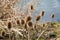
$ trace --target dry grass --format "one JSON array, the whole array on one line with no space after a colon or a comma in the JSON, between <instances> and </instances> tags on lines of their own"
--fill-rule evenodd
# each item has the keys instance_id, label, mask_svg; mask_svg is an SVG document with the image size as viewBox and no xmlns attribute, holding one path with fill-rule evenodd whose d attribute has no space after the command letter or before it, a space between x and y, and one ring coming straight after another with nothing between
<instances>
[{"instance_id":1,"label":"dry grass","mask_svg":"<svg viewBox=\"0 0 60 40\"><path fill-rule=\"evenodd\" d=\"M15 8L16 3L19 3L17 2L21 0L15 0L11 1L13 0L8 0L4 1L0 0L0 1L2 4L0 6L0 40L52 40L50 39L54 40L57 39L55 40L60 40L59 36L60 38L59 34L60 36L60 23L55 22L57 23L53 22L55 23L50 22L41 24L38 24L37 20L38 22L40 19L41 18L44 16L45 11L43 11L40 13L41 14L36 17L36 22L35 24L32 20L32 15L28 16L25 16L21 14L18 14L18 12ZM35 9L34 8L32 4L31 6L31 10ZM54 18L54 14L52 14L51 18ZM29 13L28 12L28 14L29 14ZM21 17L21 15L22 15L22 16ZM26 19L25 20L25 18L26 18Z\"/></svg>"}]
</instances>

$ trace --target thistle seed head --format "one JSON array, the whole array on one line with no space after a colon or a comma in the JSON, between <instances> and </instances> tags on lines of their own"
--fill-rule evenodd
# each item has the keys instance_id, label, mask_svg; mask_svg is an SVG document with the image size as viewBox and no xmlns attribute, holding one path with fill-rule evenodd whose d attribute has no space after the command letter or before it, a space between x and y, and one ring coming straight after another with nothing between
<instances>
[{"instance_id":1,"label":"thistle seed head","mask_svg":"<svg viewBox=\"0 0 60 40\"><path fill-rule=\"evenodd\" d=\"M52 13L51 18L54 18L55 15L53 14Z\"/></svg>"},{"instance_id":2,"label":"thistle seed head","mask_svg":"<svg viewBox=\"0 0 60 40\"><path fill-rule=\"evenodd\" d=\"M36 21L39 21L40 17L41 16L37 16L36 19Z\"/></svg>"},{"instance_id":3,"label":"thistle seed head","mask_svg":"<svg viewBox=\"0 0 60 40\"><path fill-rule=\"evenodd\" d=\"M33 24L30 20L28 23L29 28L30 27L34 26L33 25Z\"/></svg>"},{"instance_id":4,"label":"thistle seed head","mask_svg":"<svg viewBox=\"0 0 60 40\"><path fill-rule=\"evenodd\" d=\"M44 16L45 11L42 11L40 14L40 16Z\"/></svg>"},{"instance_id":5,"label":"thistle seed head","mask_svg":"<svg viewBox=\"0 0 60 40\"><path fill-rule=\"evenodd\" d=\"M22 25L26 23L25 22L22 18L21 20L21 23Z\"/></svg>"},{"instance_id":6,"label":"thistle seed head","mask_svg":"<svg viewBox=\"0 0 60 40\"><path fill-rule=\"evenodd\" d=\"M8 29L11 29L12 25L11 22L8 22Z\"/></svg>"},{"instance_id":7,"label":"thistle seed head","mask_svg":"<svg viewBox=\"0 0 60 40\"><path fill-rule=\"evenodd\" d=\"M32 18L33 17L30 16L26 17L26 22L30 21Z\"/></svg>"}]
</instances>

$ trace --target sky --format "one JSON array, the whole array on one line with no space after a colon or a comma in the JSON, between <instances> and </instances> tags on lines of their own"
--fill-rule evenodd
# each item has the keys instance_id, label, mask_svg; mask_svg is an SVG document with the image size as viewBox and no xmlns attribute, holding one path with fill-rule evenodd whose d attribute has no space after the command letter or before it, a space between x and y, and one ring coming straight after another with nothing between
<instances>
[{"instance_id":1,"label":"sky","mask_svg":"<svg viewBox=\"0 0 60 40\"><path fill-rule=\"evenodd\" d=\"M36 10L33 12L33 17L35 15L39 15L39 14L43 9L45 11L45 15L44 16L41 20L41 21L46 22L47 21L51 21L51 19L52 21L51 14L54 13L55 14L55 18L52 20L57 21L60 22L60 0L21 0L19 4L19 7L22 7L23 9L19 11L21 12L22 11L23 12L25 8L25 11L28 7L29 9L29 4L33 4Z\"/></svg>"}]
</instances>

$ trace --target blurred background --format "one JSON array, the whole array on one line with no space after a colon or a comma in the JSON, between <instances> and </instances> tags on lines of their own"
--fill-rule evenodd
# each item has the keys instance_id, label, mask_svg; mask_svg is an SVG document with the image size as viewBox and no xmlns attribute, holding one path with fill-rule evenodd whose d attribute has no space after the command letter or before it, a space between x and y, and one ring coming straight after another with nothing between
<instances>
[{"instance_id":1,"label":"blurred background","mask_svg":"<svg viewBox=\"0 0 60 40\"><path fill-rule=\"evenodd\" d=\"M17 8L21 8L19 9L18 9L20 13L24 13L23 12L28 10L29 8L29 5L33 4L31 5L33 5L35 10L32 12L33 14L32 13L33 17L34 18L37 14L38 16L43 9L45 12L45 13L44 17L39 21L46 22L51 21L52 20L51 15L53 12L55 14L55 18L53 20L57 22L60 22L60 0L20 0L20 1L17 6ZM31 10L29 10L29 11L30 11ZM34 20L35 19L33 19L33 20Z\"/></svg>"}]
</instances>

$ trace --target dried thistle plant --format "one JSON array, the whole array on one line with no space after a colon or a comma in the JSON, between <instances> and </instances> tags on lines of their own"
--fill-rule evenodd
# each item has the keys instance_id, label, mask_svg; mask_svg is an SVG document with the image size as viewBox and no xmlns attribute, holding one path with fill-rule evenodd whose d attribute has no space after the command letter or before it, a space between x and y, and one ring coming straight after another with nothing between
<instances>
[{"instance_id":1,"label":"dried thistle plant","mask_svg":"<svg viewBox=\"0 0 60 40\"><path fill-rule=\"evenodd\" d=\"M8 29L11 29L12 25L12 23L10 22L8 22L8 27L7 25Z\"/></svg>"},{"instance_id":2,"label":"dried thistle plant","mask_svg":"<svg viewBox=\"0 0 60 40\"><path fill-rule=\"evenodd\" d=\"M16 21L18 25L20 25L20 21L18 20Z\"/></svg>"},{"instance_id":3,"label":"dried thistle plant","mask_svg":"<svg viewBox=\"0 0 60 40\"><path fill-rule=\"evenodd\" d=\"M15 14L18 12L16 11L16 13L15 13L15 9L14 10L16 3L18 3L20 0L14 0L12 1L12 0L0 0L0 3L1 5L0 5L0 9L1 11L0 11L0 16L1 18L7 17L7 18ZM4 14L7 14L7 16L5 15ZM11 13L12 15L10 15ZM9 14L10 16L8 16ZM3 14L1 15L1 14ZM7 13L8 13L8 14ZM4 15L4 16L3 15Z\"/></svg>"},{"instance_id":4,"label":"dried thistle plant","mask_svg":"<svg viewBox=\"0 0 60 40\"><path fill-rule=\"evenodd\" d=\"M54 17L55 17L54 13L51 14L52 22L54 22Z\"/></svg>"},{"instance_id":5,"label":"dried thistle plant","mask_svg":"<svg viewBox=\"0 0 60 40\"><path fill-rule=\"evenodd\" d=\"M3 31L2 34L3 38L5 35L5 31Z\"/></svg>"},{"instance_id":6,"label":"dried thistle plant","mask_svg":"<svg viewBox=\"0 0 60 40\"><path fill-rule=\"evenodd\" d=\"M26 24L30 27L34 26L33 25L32 21L30 21Z\"/></svg>"},{"instance_id":7,"label":"dried thistle plant","mask_svg":"<svg viewBox=\"0 0 60 40\"><path fill-rule=\"evenodd\" d=\"M42 11L40 14L41 17L44 16L45 11Z\"/></svg>"},{"instance_id":8,"label":"dried thistle plant","mask_svg":"<svg viewBox=\"0 0 60 40\"><path fill-rule=\"evenodd\" d=\"M55 15L53 14L52 13L51 18L54 18Z\"/></svg>"},{"instance_id":9,"label":"dried thistle plant","mask_svg":"<svg viewBox=\"0 0 60 40\"><path fill-rule=\"evenodd\" d=\"M27 16L26 18L26 22L31 21L32 17L31 16Z\"/></svg>"},{"instance_id":10,"label":"dried thistle plant","mask_svg":"<svg viewBox=\"0 0 60 40\"><path fill-rule=\"evenodd\" d=\"M45 27L45 24L42 24L43 27Z\"/></svg>"},{"instance_id":11,"label":"dried thistle plant","mask_svg":"<svg viewBox=\"0 0 60 40\"><path fill-rule=\"evenodd\" d=\"M35 9L34 8L32 4L31 6L31 10Z\"/></svg>"},{"instance_id":12,"label":"dried thistle plant","mask_svg":"<svg viewBox=\"0 0 60 40\"><path fill-rule=\"evenodd\" d=\"M16 35L16 36L14 36L14 38L12 40L20 40L20 37L17 36L20 36L20 34L22 35L23 38L21 40L26 40L24 39L24 35L28 40L30 40L30 36L33 37L32 35L29 34L33 33L34 32L34 34L33 34L35 37L36 35L34 35L36 32L38 33L37 31L40 31L40 30L37 30L40 26L38 28L37 23L36 24L33 24L31 15L30 16L26 16L26 20L24 19L25 18L25 16L23 15L22 16L18 14L17 14L18 13L17 10L15 9L15 5L18 0L5 0L3 1L3 0L0 0L0 3L2 3L2 5L0 5L0 13L2 14L0 15L0 19L7 19L8 22L8 18L11 18L12 16L17 18L17 15L21 16L22 18L21 20L13 20L13 18L11 20L9 20L8 25L7 27L8 27L7 32L9 30L9 33L11 32L11 30L14 30L14 35ZM24 28L20 29L23 30L23 31L20 32L20 30L19 30L20 28L19 29L14 28L16 26L16 24L14 25L14 27L12 28L12 24L13 22L10 22L10 21L13 20L15 24L15 21L16 21L16 23L19 25L19 27L20 27L20 25L22 25L21 27L23 26ZM41 19L41 17L43 17L45 12L45 11L42 11L42 13L36 17L36 22L39 21ZM34 10L34 6L33 5L30 6L30 9L31 9L30 13L32 13L33 10ZM39 39L40 37L43 36L44 33L46 31L44 30L41 32L40 36L38 38ZM31 32L31 30L28 30L31 29L33 27L33 25L35 26L36 29L35 30L32 30L33 32ZM28 32L26 34L28 37L25 36L25 32L24 31L25 31L24 28L27 29L26 31ZM8 34L8 33L6 34L6 37L10 37L11 36L11 34ZM2 32L2 36L4 36L5 35L5 32L4 31ZM54 18L54 14L52 14L51 18ZM10 38L5 40L10 40ZM3 39L3 37L0 37L1 38ZM45 26L45 24L42 25ZM1 27L1 29L4 29ZM24 32L21 34L21 32ZM11 29L10 31L9 29ZM36 30L36 32L34 32ZM27 27L29 27L27 28ZM16 33L18 33L16 34ZM33 40L33 38L32 39ZM2 1L2 2L1 1ZM27 12L26 13L27 13ZM15 13L16 13L16 14ZM17 14L17 15L16 14ZM24 17L24 18L23 17ZM4 22L3 22L4 23ZM24 25L24 26L23 25ZM5 27L5 26L4 26ZM18 27L18 26L17 26ZM22 34L23 34L23 35ZM18 38L19 38L19 39Z\"/></svg>"},{"instance_id":13,"label":"dried thistle plant","mask_svg":"<svg viewBox=\"0 0 60 40\"><path fill-rule=\"evenodd\" d=\"M39 21L40 20L40 16L37 16L36 19L36 21Z\"/></svg>"},{"instance_id":14,"label":"dried thistle plant","mask_svg":"<svg viewBox=\"0 0 60 40\"><path fill-rule=\"evenodd\" d=\"M23 19L20 20L22 26L23 25L25 24L25 20Z\"/></svg>"}]
</instances>

